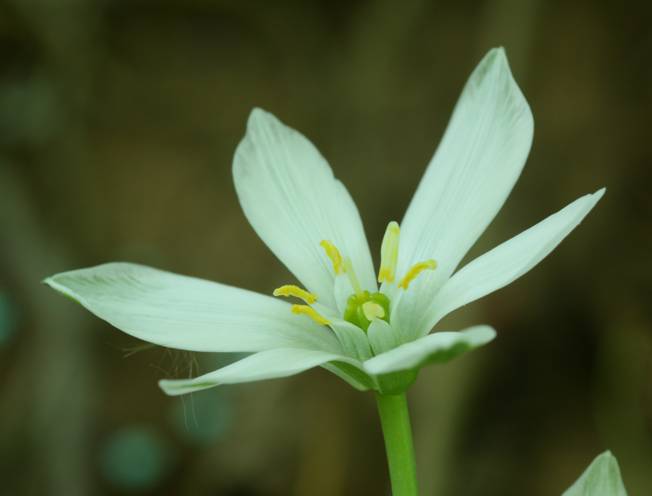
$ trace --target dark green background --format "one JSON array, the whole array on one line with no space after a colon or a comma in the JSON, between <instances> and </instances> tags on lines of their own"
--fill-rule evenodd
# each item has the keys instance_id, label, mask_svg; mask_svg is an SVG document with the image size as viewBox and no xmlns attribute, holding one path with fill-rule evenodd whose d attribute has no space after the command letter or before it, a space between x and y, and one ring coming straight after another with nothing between
<instances>
[{"instance_id":1,"label":"dark green background","mask_svg":"<svg viewBox=\"0 0 652 496\"><path fill-rule=\"evenodd\" d=\"M359 394L322 369L289 379L218 389L181 399L164 397L155 381L205 371L235 357L207 357L148 347L116 331L38 283L43 277L64 270L114 260L134 261L266 292L291 279L247 224L234 192L229 167L251 107L261 106L310 137L357 200L375 256L387 221L400 219L442 133L465 79L489 47L503 45L535 116L535 143L524 173L502 212L468 257L479 254L581 196L607 185L607 194L583 224L547 260L521 280L446 319L446 328L487 322L499 330L496 342L449 365L425 369L410 394L422 495L559 495L600 451L609 447L618 457L630 494L643 496L652 490L652 401L650 127L652 92L652 34L648 4L629 2L514 0L437 2L411 1L314 2L3 0L0 9L0 493L12 495L165 494L184 495L379 495L388 493L384 452L372 396Z\"/></svg>"}]
</instances>

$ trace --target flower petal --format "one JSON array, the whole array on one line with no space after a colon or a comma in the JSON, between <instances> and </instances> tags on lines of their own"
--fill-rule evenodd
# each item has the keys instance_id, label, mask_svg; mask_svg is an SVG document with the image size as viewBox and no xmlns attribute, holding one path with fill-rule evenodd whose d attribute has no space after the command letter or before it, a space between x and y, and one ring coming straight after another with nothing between
<instances>
[{"instance_id":1,"label":"flower petal","mask_svg":"<svg viewBox=\"0 0 652 496\"><path fill-rule=\"evenodd\" d=\"M233 166L234 182L244 213L259 236L292 273L312 292L318 294L320 301L335 308L333 292L334 269L320 245L321 240L330 240L341 252L342 256L350 258L363 288L373 292L377 289L371 256L358 211L346 188L334 177L330 166L308 139L296 131L286 126L272 115L260 109L254 109L249 118L246 135L237 148Z\"/></svg>"},{"instance_id":2,"label":"flower petal","mask_svg":"<svg viewBox=\"0 0 652 496\"><path fill-rule=\"evenodd\" d=\"M609 451L605 451L593 460L589 466L574 484L561 495L564 496L627 496L627 492L623 483L619 466L616 457Z\"/></svg>"},{"instance_id":3,"label":"flower petal","mask_svg":"<svg viewBox=\"0 0 652 496\"><path fill-rule=\"evenodd\" d=\"M455 332L437 332L400 346L364 362L364 368L368 373L377 375L418 368L428 363L443 363L465 352L483 345L493 340L496 334L494 329L484 325L469 328L463 331Z\"/></svg>"},{"instance_id":4,"label":"flower petal","mask_svg":"<svg viewBox=\"0 0 652 496\"><path fill-rule=\"evenodd\" d=\"M460 261L494 217L503 204L520 174L530 149L533 135L533 120L529 106L512 76L504 50L500 48L491 50L472 73L457 104L442 140L425 173L402 222L398 272L403 275L413 263L434 258L438 263L437 269L422 275L410 285L416 289L413 293L416 315L432 304L436 291L451 275Z\"/></svg>"},{"instance_id":5,"label":"flower petal","mask_svg":"<svg viewBox=\"0 0 652 496\"><path fill-rule=\"evenodd\" d=\"M442 318L452 311L505 286L529 271L552 251L584 218L604 194L604 188L595 193L583 196L561 210L474 260L457 272L442 288L426 316L426 321L421 328L426 332Z\"/></svg>"},{"instance_id":6,"label":"flower petal","mask_svg":"<svg viewBox=\"0 0 652 496\"><path fill-rule=\"evenodd\" d=\"M338 315L344 315L347 306L348 300L353 294L354 290L348 278L345 274L340 274L335 277L334 288L335 309Z\"/></svg>"},{"instance_id":7,"label":"flower petal","mask_svg":"<svg viewBox=\"0 0 652 496\"><path fill-rule=\"evenodd\" d=\"M193 392L225 384L232 384L291 376L312 368L335 360L347 362L351 360L338 354L315 350L299 349L284 349L280 348L256 353L220 369L192 379L182 380L160 380L159 385L167 395L179 395Z\"/></svg>"},{"instance_id":8,"label":"flower petal","mask_svg":"<svg viewBox=\"0 0 652 496\"><path fill-rule=\"evenodd\" d=\"M366 334L362 329L351 323L341 319L332 319L329 325L337 337L345 355L361 360L366 360L372 356L370 344Z\"/></svg>"},{"instance_id":9,"label":"flower petal","mask_svg":"<svg viewBox=\"0 0 652 496\"><path fill-rule=\"evenodd\" d=\"M309 348L337 353L341 350L338 342L328 329L292 314L288 304L276 299L241 289L190 277L183 276L136 264L122 263L110 263L94 267L57 274L43 281L54 289L74 299L94 314L130 335L163 346L194 351L233 352L259 351L279 347Z\"/></svg>"},{"instance_id":10,"label":"flower petal","mask_svg":"<svg viewBox=\"0 0 652 496\"><path fill-rule=\"evenodd\" d=\"M398 329L393 328L390 324L383 320L379 319L375 319L371 323L367 331L368 338L375 355L379 355L383 353L399 346L402 342L401 336Z\"/></svg>"}]
</instances>

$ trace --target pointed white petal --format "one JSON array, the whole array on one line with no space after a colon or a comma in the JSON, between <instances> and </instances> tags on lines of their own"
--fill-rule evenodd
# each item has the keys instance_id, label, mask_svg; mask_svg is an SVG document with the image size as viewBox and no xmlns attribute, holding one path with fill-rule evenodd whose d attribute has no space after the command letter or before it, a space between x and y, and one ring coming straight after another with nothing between
<instances>
[{"instance_id":1,"label":"pointed white petal","mask_svg":"<svg viewBox=\"0 0 652 496\"><path fill-rule=\"evenodd\" d=\"M490 326L475 326L459 332L437 332L400 346L375 357L364 363L364 368L368 373L377 375L418 368L430 363L443 363L465 352L483 345L494 339L496 333Z\"/></svg>"},{"instance_id":2,"label":"pointed white petal","mask_svg":"<svg viewBox=\"0 0 652 496\"><path fill-rule=\"evenodd\" d=\"M376 287L372 261L360 217L355 204L345 188L333 175L331 168L311 142L298 132L286 126L269 113L256 108L249 118L246 135L237 148L233 165L234 183L243 209L250 223L264 242L297 278L312 292L318 294L320 301L335 308L333 292L333 269L320 244L322 240L330 240L341 252L342 256L350 258L364 289L375 291Z\"/></svg>"},{"instance_id":3,"label":"pointed white petal","mask_svg":"<svg viewBox=\"0 0 652 496\"><path fill-rule=\"evenodd\" d=\"M162 346L195 351L231 352L236 351L259 351L279 347L309 348L337 352L342 348L328 329L291 313L289 303L241 289L203 280L171 273L136 264L112 263L100 266L57 274L45 280L46 284L77 301L91 312L128 334Z\"/></svg>"},{"instance_id":4,"label":"pointed white petal","mask_svg":"<svg viewBox=\"0 0 652 496\"><path fill-rule=\"evenodd\" d=\"M340 274L335 277L334 292L334 296L336 305L335 309L337 309L339 315L343 315L346 309L348 300L354 292L348 277L344 274Z\"/></svg>"},{"instance_id":5,"label":"pointed white petal","mask_svg":"<svg viewBox=\"0 0 652 496\"><path fill-rule=\"evenodd\" d=\"M623 483L618 463L616 459L610 451L605 451L595 459L572 486L561 495L564 496L627 496L627 492Z\"/></svg>"},{"instance_id":6,"label":"pointed white petal","mask_svg":"<svg viewBox=\"0 0 652 496\"><path fill-rule=\"evenodd\" d=\"M530 149L533 133L533 120L529 106L513 78L503 49L493 49L485 57L471 75L456 106L443 138L425 173L401 224L401 241L399 251L399 277L414 263L433 258L438 262L438 269L422 276L412 283L418 290L413 293L418 300L414 304L417 314L431 304L437 290L451 275L462 258L491 221L503 204L520 174Z\"/></svg>"},{"instance_id":7,"label":"pointed white petal","mask_svg":"<svg viewBox=\"0 0 652 496\"><path fill-rule=\"evenodd\" d=\"M392 301L393 309L390 320L393 327L400 329L402 342L410 342L428 333L432 327L426 328L423 322L425 321L424 316L428 314L431 310L434 298L432 286L427 285L432 282L433 273L424 273L418 277L423 281L415 280L406 290L400 289L397 290Z\"/></svg>"},{"instance_id":8,"label":"pointed white petal","mask_svg":"<svg viewBox=\"0 0 652 496\"><path fill-rule=\"evenodd\" d=\"M402 343L401 336L398 329L393 328L390 324L383 320L379 319L375 319L370 325L367 331L368 338L375 355L379 355L385 352L397 347Z\"/></svg>"},{"instance_id":9,"label":"pointed white petal","mask_svg":"<svg viewBox=\"0 0 652 496\"><path fill-rule=\"evenodd\" d=\"M464 89L442 140L423 178L401 225L400 272L404 272L412 263L435 257L439 264L438 273L446 275L450 273L500 209L520 174L530 149L533 133L533 120L529 106L513 78L503 49L492 49L474 71Z\"/></svg>"},{"instance_id":10,"label":"pointed white petal","mask_svg":"<svg viewBox=\"0 0 652 496\"><path fill-rule=\"evenodd\" d=\"M422 327L426 332L442 318L452 311L505 286L529 271L553 250L584 218L604 194L605 188L595 193L583 196L561 210L474 260L457 272L442 288L428 312Z\"/></svg>"},{"instance_id":11,"label":"pointed white petal","mask_svg":"<svg viewBox=\"0 0 652 496\"><path fill-rule=\"evenodd\" d=\"M372 356L370 344L366 334L362 329L351 323L340 319L332 319L330 325L331 328L336 335L341 345L345 355L364 361Z\"/></svg>"},{"instance_id":12,"label":"pointed white petal","mask_svg":"<svg viewBox=\"0 0 652 496\"><path fill-rule=\"evenodd\" d=\"M334 360L351 361L337 354L314 350L298 349L275 349L256 353L225 367L195 378L186 380L160 380L159 385L167 395L179 395L193 392L225 384L232 384L291 376Z\"/></svg>"}]
</instances>

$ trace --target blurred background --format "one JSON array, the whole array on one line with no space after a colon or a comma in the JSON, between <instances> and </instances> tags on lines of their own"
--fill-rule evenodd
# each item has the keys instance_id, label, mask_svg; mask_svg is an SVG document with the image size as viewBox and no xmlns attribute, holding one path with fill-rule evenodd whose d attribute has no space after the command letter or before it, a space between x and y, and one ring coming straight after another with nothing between
<instances>
[{"instance_id":1,"label":"blurred background","mask_svg":"<svg viewBox=\"0 0 652 496\"><path fill-rule=\"evenodd\" d=\"M652 109L652 35L649 5L631 2L506 0L439 2L417 1L163 1L1 0L0 15L0 493L10 495L380 495L389 493L383 446L372 394L359 394L321 368L293 378L217 389L182 398L164 397L155 381L210 370L237 357L190 354L148 346L119 332L39 283L44 277L60 271L116 260L132 261L269 293L289 276L247 224L232 187L231 160L252 106L262 106L312 139L356 198L375 255L388 220L399 220L439 140L466 78L489 47L505 45L514 74L534 110L536 132L529 162L508 203L467 259L521 231L582 195L607 185L608 193L583 224L550 257L520 281L448 317L443 328L489 322L500 334L491 345L444 366L425 368L410 395L422 495L560 495L600 451L609 448L617 455L631 496L652 491L652 290L649 114Z\"/></svg>"}]
</instances>

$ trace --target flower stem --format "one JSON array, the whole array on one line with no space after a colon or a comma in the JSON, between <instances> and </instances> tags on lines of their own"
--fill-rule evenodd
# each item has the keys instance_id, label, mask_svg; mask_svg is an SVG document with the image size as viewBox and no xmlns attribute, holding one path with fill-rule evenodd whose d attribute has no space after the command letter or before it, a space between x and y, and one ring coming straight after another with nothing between
<instances>
[{"instance_id":1,"label":"flower stem","mask_svg":"<svg viewBox=\"0 0 652 496\"><path fill-rule=\"evenodd\" d=\"M388 462L393 496L418 496L415 461L408 407L405 393L393 395L384 395L377 392L376 397L385 444Z\"/></svg>"}]
</instances>

